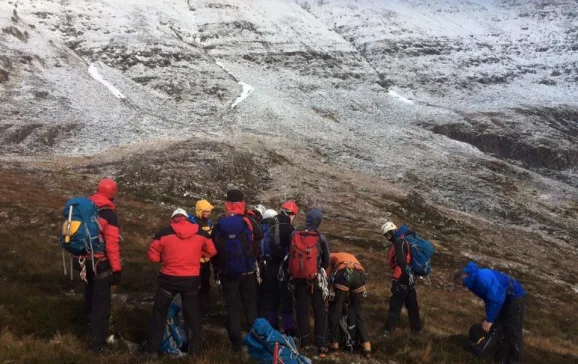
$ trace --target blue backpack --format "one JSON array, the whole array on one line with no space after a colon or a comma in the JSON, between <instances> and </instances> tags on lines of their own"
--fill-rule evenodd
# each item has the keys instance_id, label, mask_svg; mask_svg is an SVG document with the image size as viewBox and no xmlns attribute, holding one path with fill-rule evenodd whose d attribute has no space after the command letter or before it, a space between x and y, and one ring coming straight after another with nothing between
<instances>
[{"instance_id":1,"label":"blue backpack","mask_svg":"<svg viewBox=\"0 0 578 364\"><path fill-rule=\"evenodd\" d=\"M86 197L69 198L64 208L63 213L65 220L62 226L62 230L60 240L60 244L63 249L74 255L86 255L91 253L104 251L104 243L100 236L100 227L98 221L98 208L91 200Z\"/></svg>"},{"instance_id":2,"label":"blue backpack","mask_svg":"<svg viewBox=\"0 0 578 364\"><path fill-rule=\"evenodd\" d=\"M262 223L261 227L263 234L263 238L260 243L259 250L259 259L269 259L279 252L280 246L280 224L276 216L273 220L273 224L266 223Z\"/></svg>"},{"instance_id":3,"label":"blue backpack","mask_svg":"<svg viewBox=\"0 0 578 364\"><path fill-rule=\"evenodd\" d=\"M182 307L175 303L171 303L167 316L167 322L163 339L160 349L161 353L180 356L187 352L188 348L188 343L187 332L180 322L179 314Z\"/></svg>"},{"instance_id":4,"label":"blue backpack","mask_svg":"<svg viewBox=\"0 0 578 364\"><path fill-rule=\"evenodd\" d=\"M265 260L271 258L271 249L270 244L271 240L270 235L271 227L272 226L267 223L263 223L262 222L261 227L263 234L263 238L260 242L259 249L259 259L261 260Z\"/></svg>"},{"instance_id":5,"label":"blue backpack","mask_svg":"<svg viewBox=\"0 0 578 364\"><path fill-rule=\"evenodd\" d=\"M299 354L293 339L284 335L272 328L268 321L263 318L258 318L254 323L252 328L248 335L244 338L244 342L247 346L249 355L260 364L274 364L274 358L275 344L278 343L278 354L279 362L287 364L312 364L311 360Z\"/></svg>"},{"instance_id":6,"label":"blue backpack","mask_svg":"<svg viewBox=\"0 0 578 364\"><path fill-rule=\"evenodd\" d=\"M416 233L405 235L405 240L409 243L411 252L411 261L410 266L414 273L419 276L426 276L430 274L432 270L431 260L435 252L433 245L429 241L422 238Z\"/></svg>"},{"instance_id":7,"label":"blue backpack","mask_svg":"<svg viewBox=\"0 0 578 364\"><path fill-rule=\"evenodd\" d=\"M249 224L242 215L231 215L222 217L218 220L218 232L224 241L224 250L226 263L223 272L225 275L234 277L254 271L255 261L251 247L253 235L251 230L248 225Z\"/></svg>"}]
</instances>

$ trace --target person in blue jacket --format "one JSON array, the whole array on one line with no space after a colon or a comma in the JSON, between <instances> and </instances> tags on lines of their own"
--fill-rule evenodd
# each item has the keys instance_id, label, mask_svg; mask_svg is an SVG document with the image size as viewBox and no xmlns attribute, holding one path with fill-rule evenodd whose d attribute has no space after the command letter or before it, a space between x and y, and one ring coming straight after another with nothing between
<instances>
[{"instance_id":1,"label":"person in blue jacket","mask_svg":"<svg viewBox=\"0 0 578 364\"><path fill-rule=\"evenodd\" d=\"M523 329L524 297L526 293L520 283L513 278L503 273L490 269L479 269L475 262L469 262L463 270L459 270L454 273L454 280L456 284L464 285L472 292L483 300L485 304L486 317L482 324L482 328L487 332L495 325L500 325L503 327L506 341L509 345L507 357L505 363L521 363L523 351Z\"/></svg>"}]
</instances>

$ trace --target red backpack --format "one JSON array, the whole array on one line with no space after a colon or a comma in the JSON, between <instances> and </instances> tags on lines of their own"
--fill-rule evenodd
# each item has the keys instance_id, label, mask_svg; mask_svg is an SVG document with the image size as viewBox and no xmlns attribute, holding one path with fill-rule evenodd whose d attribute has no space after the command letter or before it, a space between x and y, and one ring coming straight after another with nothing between
<instances>
[{"instance_id":1,"label":"red backpack","mask_svg":"<svg viewBox=\"0 0 578 364\"><path fill-rule=\"evenodd\" d=\"M293 235L291 240L288 265L289 265L289 271L292 278L310 279L314 279L318 272L319 242L319 233L312 231L296 231Z\"/></svg>"}]
</instances>

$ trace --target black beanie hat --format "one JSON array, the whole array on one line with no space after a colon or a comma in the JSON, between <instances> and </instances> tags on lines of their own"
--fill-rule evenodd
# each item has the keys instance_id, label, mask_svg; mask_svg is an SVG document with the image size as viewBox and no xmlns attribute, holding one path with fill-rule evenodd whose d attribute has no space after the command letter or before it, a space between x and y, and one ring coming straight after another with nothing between
<instances>
[{"instance_id":1,"label":"black beanie hat","mask_svg":"<svg viewBox=\"0 0 578 364\"><path fill-rule=\"evenodd\" d=\"M227 201L230 202L243 202L244 200L244 195L242 191L238 190L234 189L236 190L229 190L227 193Z\"/></svg>"}]
</instances>

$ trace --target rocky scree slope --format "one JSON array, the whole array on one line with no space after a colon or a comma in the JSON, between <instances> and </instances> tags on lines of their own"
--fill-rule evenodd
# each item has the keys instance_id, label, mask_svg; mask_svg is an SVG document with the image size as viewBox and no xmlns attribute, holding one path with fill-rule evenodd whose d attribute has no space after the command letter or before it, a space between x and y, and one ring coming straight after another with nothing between
<instances>
[{"instance_id":1,"label":"rocky scree slope","mask_svg":"<svg viewBox=\"0 0 578 364\"><path fill-rule=\"evenodd\" d=\"M0 3L0 110L3 154L56 153L95 153L115 146L174 137L194 136L216 141L245 140L240 136L258 136L249 145L252 152L285 150L285 158L293 159L292 153L312 156L326 163L342 165L360 173L370 173L418 190L421 195L438 205L481 216L498 223L515 224L536 231L547 231L566 243L574 243L576 220L576 96L575 1L437 1L351 1L227 0L171 1L119 0L86 2L13 0Z\"/></svg>"}]
</instances>

